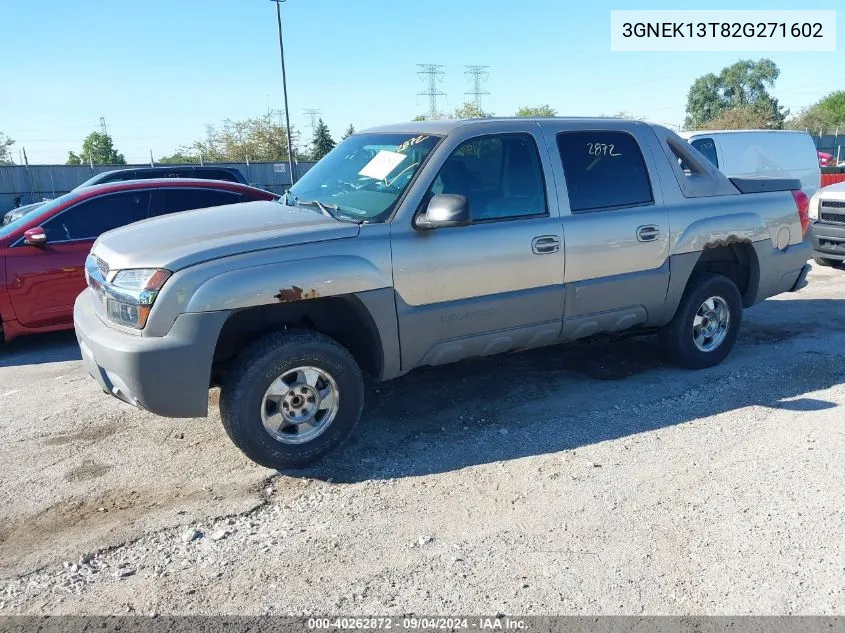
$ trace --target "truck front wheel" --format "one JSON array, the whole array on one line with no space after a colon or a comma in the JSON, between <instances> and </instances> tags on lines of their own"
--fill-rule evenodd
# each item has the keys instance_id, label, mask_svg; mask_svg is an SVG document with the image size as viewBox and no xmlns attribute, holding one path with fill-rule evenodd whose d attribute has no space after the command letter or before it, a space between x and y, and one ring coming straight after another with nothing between
<instances>
[{"instance_id":1,"label":"truck front wheel","mask_svg":"<svg viewBox=\"0 0 845 633\"><path fill-rule=\"evenodd\" d=\"M332 339L319 333L303 330L288 330L271 334L254 342L238 356L224 378L220 398L220 413L225 430L235 445L253 461L264 466L280 470L304 466L315 461L344 441L351 433L361 417L364 395L362 374L355 360L345 348Z\"/></svg>"},{"instance_id":2,"label":"truck front wheel","mask_svg":"<svg viewBox=\"0 0 845 633\"><path fill-rule=\"evenodd\" d=\"M701 274L690 280L673 320L659 331L661 342L674 361L681 366L692 369L700 369L713 366L723 361L732 350L739 332L743 311L741 295L733 281L724 276L716 274Z\"/></svg>"},{"instance_id":3,"label":"truck front wheel","mask_svg":"<svg viewBox=\"0 0 845 633\"><path fill-rule=\"evenodd\" d=\"M837 266L843 263L843 262L836 260L817 256L813 256L813 260L817 265L825 267L832 267Z\"/></svg>"}]
</instances>

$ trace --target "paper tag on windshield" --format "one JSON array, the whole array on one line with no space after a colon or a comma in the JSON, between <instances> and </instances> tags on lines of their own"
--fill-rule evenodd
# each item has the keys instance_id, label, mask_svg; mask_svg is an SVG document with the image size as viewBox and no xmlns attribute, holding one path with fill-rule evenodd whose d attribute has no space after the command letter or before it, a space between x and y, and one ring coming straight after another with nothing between
<instances>
[{"instance_id":1,"label":"paper tag on windshield","mask_svg":"<svg viewBox=\"0 0 845 633\"><path fill-rule=\"evenodd\" d=\"M390 151L380 150L358 173L359 175L381 180L386 178L393 170L407 158L407 155Z\"/></svg>"}]
</instances>

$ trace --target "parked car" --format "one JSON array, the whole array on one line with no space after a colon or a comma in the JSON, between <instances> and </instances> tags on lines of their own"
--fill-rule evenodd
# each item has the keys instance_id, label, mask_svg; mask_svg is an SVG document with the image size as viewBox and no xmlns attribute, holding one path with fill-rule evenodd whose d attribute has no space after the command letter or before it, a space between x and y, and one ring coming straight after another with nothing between
<instances>
[{"instance_id":1,"label":"parked car","mask_svg":"<svg viewBox=\"0 0 845 633\"><path fill-rule=\"evenodd\" d=\"M207 179L236 182L243 184L249 184L239 169L231 167L187 165L166 166L120 169L103 172L92 177L75 188L77 189L94 185L120 181L165 178L184 178Z\"/></svg>"},{"instance_id":2,"label":"parked car","mask_svg":"<svg viewBox=\"0 0 845 633\"><path fill-rule=\"evenodd\" d=\"M74 299L85 287L84 262L95 239L102 233L133 222L190 209L232 204L245 201L278 199L276 194L236 183L199 179L158 179L98 185L73 191L30 210L27 214L0 228L0 342L24 334L73 328L72 311ZM150 238L154 244L166 244L169 235L159 234Z\"/></svg>"},{"instance_id":3,"label":"parked car","mask_svg":"<svg viewBox=\"0 0 845 633\"><path fill-rule=\"evenodd\" d=\"M420 367L573 340L601 332L642 328L659 331L659 339L680 366L699 369L720 363L733 348L745 309L771 296L804 287L809 268L808 201L797 180L728 178L677 134L661 126L622 120L550 118L423 122L381 127L348 137L301 178L281 201L168 216L109 232L98 239L85 265L90 285L75 303L75 327L84 363L104 391L134 405L171 418L207 416L209 387L220 385L221 420L234 443L255 462L274 468L298 467L319 458L349 435L363 411L363 372L383 381Z\"/></svg>"},{"instance_id":4,"label":"parked car","mask_svg":"<svg viewBox=\"0 0 845 633\"><path fill-rule=\"evenodd\" d=\"M44 204L48 200L43 200L38 202L27 204L13 209L9 211L4 215L2 225L8 224L21 217L30 211Z\"/></svg>"},{"instance_id":5,"label":"parked car","mask_svg":"<svg viewBox=\"0 0 845 633\"><path fill-rule=\"evenodd\" d=\"M817 151L820 167L835 166L836 162L833 155L825 152Z\"/></svg>"},{"instance_id":6,"label":"parked car","mask_svg":"<svg viewBox=\"0 0 845 633\"><path fill-rule=\"evenodd\" d=\"M702 153L717 167L729 177L798 178L801 182L801 188L809 198L821 187L821 172L818 153L812 137L805 132L778 130L715 130L707 131L681 132L681 136Z\"/></svg>"},{"instance_id":7,"label":"parked car","mask_svg":"<svg viewBox=\"0 0 845 633\"><path fill-rule=\"evenodd\" d=\"M818 265L827 267L845 264L845 182L824 187L817 192L810 201L809 213L812 223L813 258Z\"/></svg>"}]
</instances>

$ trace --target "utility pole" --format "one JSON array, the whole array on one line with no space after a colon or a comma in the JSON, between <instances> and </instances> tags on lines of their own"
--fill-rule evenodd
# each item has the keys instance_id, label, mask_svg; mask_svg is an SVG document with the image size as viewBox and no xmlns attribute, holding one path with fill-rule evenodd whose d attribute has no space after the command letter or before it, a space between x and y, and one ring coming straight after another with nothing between
<instances>
[{"instance_id":1,"label":"utility pole","mask_svg":"<svg viewBox=\"0 0 845 633\"><path fill-rule=\"evenodd\" d=\"M437 98L441 96L446 96L444 92L438 90L437 86L437 82L443 80L446 73L442 70L445 66L436 64L416 64L421 70L417 73L419 77L424 79L427 84L427 89L419 93L418 96L424 96L429 98L429 106L428 117L435 120L439 115L437 104Z\"/></svg>"},{"instance_id":2,"label":"utility pole","mask_svg":"<svg viewBox=\"0 0 845 633\"><path fill-rule=\"evenodd\" d=\"M465 96L471 97L472 102L480 109L481 107L481 96L485 96L490 95L490 92L482 89L482 82L489 78L488 66L474 65L466 65L465 75L470 79L471 85L471 90L465 93Z\"/></svg>"},{"instance_id":3,"label":"utility pole","mask_svg":"<svg viewBox=\"0 0 845 633\"><path fill-rule=\"evenodd\" d=\"M101 131L104 136L108 135L106 122L105 117L100 116L100 123Z\"/></svg>"},{"instance_id":4,"label":"utility pole","mask_svg":"<svg viewBox=\"0 0 845 633\"><path fill-rule=\"evenodd\" d=\"M291 131L288 111L289 112L286 81L286 76L282 29L281 12L280 5L287 0L270 0L276 4L277 21L282 75L282 79L284 102L288 156L288 165L290 176L291 184L295 183L295 175L293 167L293 151Z\"/></svg>"},{"instance_id":5,"label":"utility pole","mask_svg":"<svg viewBox=\"0 0 845 633\"><path fill-rule=\"evenodd\" d=\"M311 130L312 144L316 134L317 120L321 113L320 109L306 109L303 111L307 118L309 122L308 124Z\"/></svg>"}]
</instances>

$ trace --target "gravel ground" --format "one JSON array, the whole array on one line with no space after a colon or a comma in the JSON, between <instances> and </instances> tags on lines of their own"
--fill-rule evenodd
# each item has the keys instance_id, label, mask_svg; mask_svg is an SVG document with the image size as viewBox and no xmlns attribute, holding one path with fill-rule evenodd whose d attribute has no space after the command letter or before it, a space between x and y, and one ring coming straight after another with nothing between
<instances>
[{"instance_id":1,"label":"gravel ground","mask_svg":"<svg viewBox=\"0 0 845 633\"><path fill-rule=\"evenodd\" d=\"M807 289L771 300L748 311L736 350L722 366L699 372L683 371L663 363L651 338L599 338L559 347L416 372L370 389L365 417L354 440L323 463L293 477L256 467L230 445L215 411L208 419L173 421L137 411L103 395L84 372L71 333L20 339L0 352L0 614L395 614L516 613L547 614L832 614L845 612L845 412L845 271L816 268Z\"/></svg>"}]
</instances>

